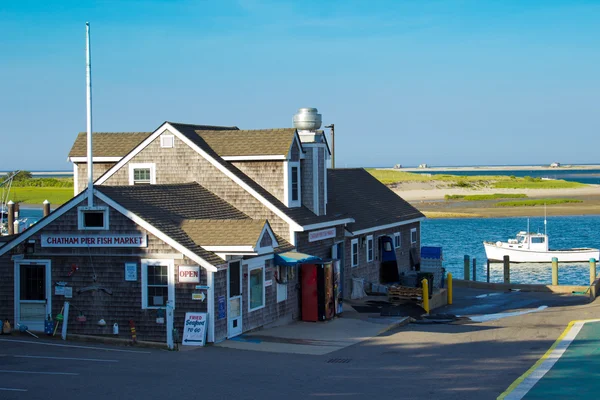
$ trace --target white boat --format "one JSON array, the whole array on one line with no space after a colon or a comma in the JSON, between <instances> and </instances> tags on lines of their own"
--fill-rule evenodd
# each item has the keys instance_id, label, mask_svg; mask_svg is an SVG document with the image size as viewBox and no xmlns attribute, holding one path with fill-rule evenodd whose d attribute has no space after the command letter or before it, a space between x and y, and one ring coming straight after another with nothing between
<instances>
[{"instance_id":1,"label":"white boat","mask_svg":"<svg viewBox=\"0 0 600 400\"><path fill-rule=\"evenodd\" d=\"M559 262L586 262L592 259L598 260L600 257L600 250L592 248L576 248L549 250L548 237L546 234L521 231L516 236L516 238L507 240L509 242L483 242L487 259L491 261L502 261L505 256L509 256L510 262L519 263L527 262L530 263L548 263L552 262L552 258L556 257Z\"/></svg>"}]
</instances>

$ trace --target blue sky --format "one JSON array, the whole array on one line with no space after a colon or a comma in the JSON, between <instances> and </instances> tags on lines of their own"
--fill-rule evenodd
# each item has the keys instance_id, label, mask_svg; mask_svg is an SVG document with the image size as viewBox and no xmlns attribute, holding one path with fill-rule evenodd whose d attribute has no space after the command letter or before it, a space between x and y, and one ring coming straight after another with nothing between
<instances>
[{"instance_id":1,"label":"blue sky","mask_svg":"<svg viewBox=\"0 0 600 400\"><path fill-rule=\"evenodd\" d=\"M290 127L297 107L318 107L326 124L336 124L336 161L337 167L411 165L494 165L568 163L598 163L600 84L600 1L480 1L467 1L293 1L127 1L49 1L5 0L0 3L0 115L3 127L0 157L0 170L69 170L66 158L77 132L85 131L85 22L90 21L92 32L94 131L152 131L166 120L203 124L236 125L243 129Z\"/></svg>"}]
</instances>

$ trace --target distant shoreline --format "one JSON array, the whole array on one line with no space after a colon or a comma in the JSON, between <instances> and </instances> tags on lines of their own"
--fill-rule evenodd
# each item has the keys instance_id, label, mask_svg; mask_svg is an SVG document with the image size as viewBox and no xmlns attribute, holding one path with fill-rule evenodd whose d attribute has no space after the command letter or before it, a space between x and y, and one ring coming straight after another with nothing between
<instances>
[{"instance_id":1,"label":"distant shoreline","mask_svg":"<svg viewBox=\"0 0 600 400\"><path fill-rule=\"evenodd\" d=\"M546 171L569 170L591 170L600 169L600 165L588 164L584 165L563 165L556 167L535 165L527 166L468 166L446 167L432 167L420 168L416 167L398 168L374 168L380 170L390 170L406 172L425 172L429 171L433 172L472 171Z\"/></svg>"}]
</instances>

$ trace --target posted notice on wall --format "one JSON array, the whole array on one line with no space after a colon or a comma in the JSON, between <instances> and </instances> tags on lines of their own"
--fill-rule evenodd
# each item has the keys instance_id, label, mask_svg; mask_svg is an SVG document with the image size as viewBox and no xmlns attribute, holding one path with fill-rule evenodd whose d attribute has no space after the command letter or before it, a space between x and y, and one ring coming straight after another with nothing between
<instances>
[{"instance_id":1,"label":"posted notice on wall","mask_svg":"<svg viewBox=\"0 0 600 400\"><path fill-rule=\"evenodd\" d=\"M206 342L206 338L208 325L207 318L208 320L208 313L186 312L183 332L182 345L195 346L204 346Z\"/></svg>"}]
</instances>

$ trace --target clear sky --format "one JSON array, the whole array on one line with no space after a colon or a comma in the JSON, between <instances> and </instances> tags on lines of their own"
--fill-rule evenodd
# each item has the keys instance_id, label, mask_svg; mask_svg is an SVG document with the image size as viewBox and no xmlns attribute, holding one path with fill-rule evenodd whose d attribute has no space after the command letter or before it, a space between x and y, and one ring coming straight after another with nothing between
<instances>
[{"instance_id":1,"label":"clear sky","mask_svg":"<svg viewBox=\"0 0 600 400\"><path fill-rule=\"evenodd\" d=\"M165 120L189 123L235 125L243 129L289 127L298 107L318 107L326 124L336 123L336 163L338 167L412 165L492 165L568 163L600 163L598 148L600 129L600 1L553 0L359 1L341 0L313 1L211 0L175 1L0 0L0 118L2 125L0 148L0 170L69 170L66 158L77 133L86 129L85 88L85 22L90 21L92 33L94 131L153 131Z\"/></svg>"}]
</instances>

